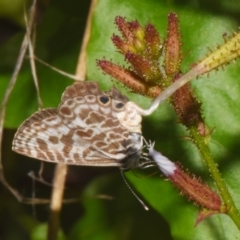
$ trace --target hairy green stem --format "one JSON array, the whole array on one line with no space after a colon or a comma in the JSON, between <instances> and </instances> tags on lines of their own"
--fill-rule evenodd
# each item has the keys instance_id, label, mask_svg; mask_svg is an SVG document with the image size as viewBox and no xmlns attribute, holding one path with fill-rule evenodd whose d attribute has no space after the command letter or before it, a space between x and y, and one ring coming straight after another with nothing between
<instances>
[{"instance_id":1,"label":"hairy green stem","mask_svg":"<svg viewBox=\"0 0 240 240\"><path fill-rule=\"evenodd\" d=\"M235 223L237 226L240 231L240 215L238 210L235 205L231 196L223 179L222 178L220 173L217 167L217 165L214 161L210 151L208 147L204 141L204 139L198 132L196 127L190 127L189 130L195 145L196 145L199 150L204 161L210 173L216 184L218 190L221 196L224 203L227 207L227 213Z\"/></svg>"}]
</instances>

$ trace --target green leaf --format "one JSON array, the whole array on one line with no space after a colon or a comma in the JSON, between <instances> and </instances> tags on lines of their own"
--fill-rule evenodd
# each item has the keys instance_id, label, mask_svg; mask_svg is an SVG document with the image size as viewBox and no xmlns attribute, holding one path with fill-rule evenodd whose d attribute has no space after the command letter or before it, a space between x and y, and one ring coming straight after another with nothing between
<instances>
[{"instance_id":1,"label":"green leaf","mask_svg":"<svg viewBox=\"0 0 240 240\"><path fill-rule=\"evenodd\" d=\"M183 72L189 70L190 66L205 56L209 52L208 48L214 49L219 44L223 44L222 34L226 32L230 34L232 29L237 29L237 19L228 17L224 14L216 15L202 7L186 6L173 1L169 4L165 1L113 1L100 1L95 12L91 39L88 50L88 78L96 79L109 85L109 78L105 76L100 76L93 60L105 58L114 62L123 64L123 57L113 47L110 38L114 32L119 34L113 25L114 19L118 15L126 17L129 21L137 19L141 24L146 25L149 21L157 27L163 39L166 35L167 14L172 10L178 14L180 22L180 31L182 35L184 61L182 68ZM238 65L232 65L224 69L193 81L192 85L198 98L202 103L203 115L209 128L214 130L211 136L210 146L215 160L218 164L238 209L240 205L238 200L240 196L238 189L239 179L239 151L238 151L240 128L239 122L240 114L238 106L240 102L240 84L238 80L240 73ZM167 220L170 226L173 239L229 239L238 238L239 233L237 228L229 217L225 215L216 215L209 218L194 229L194 225L199 211L191 202L187 202L170 183L164 182L159 178L153 177L139 180L131 174L127 174L134 185L154 208ZM179 125L172 110L167 104L163 104L153 115L145 119L143 123L143 134L146 138L156 142L156 148L171 160L181 162L184 168L198 175L202 175L207 182L211 183L208 171L203 165L196 147L184 137L188 135L183 127ZM146 108L151 103L144 98L128 94L131 100ZM220 9L220 5L214 8Z\"/></svg>"},{"instance_id":2,"label":"green leaf","mask_svg":"<svg viewBox=\"0 0 240 240\"><path fill-rule=\"evenodd\" d=\"M45 240L47 235L47 224L39 224L38 226L34 228L31 235L31 239L34 240ZM60 240L66 240L66 239L62 231L59 231L58 234L57 239Z\"/></svg>"}]
</instances>

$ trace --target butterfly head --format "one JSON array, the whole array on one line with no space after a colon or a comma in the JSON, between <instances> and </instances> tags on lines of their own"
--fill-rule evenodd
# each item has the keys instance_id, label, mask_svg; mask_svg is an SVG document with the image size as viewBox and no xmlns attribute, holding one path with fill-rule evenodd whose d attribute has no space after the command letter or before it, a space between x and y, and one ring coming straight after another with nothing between
<instances>
[{"instance_id":1,"label":"butterfly head","mask_svg":"<svg viewBox=\"0 0 240 240\"><path fill-rule=\"evenodd\" d=\"M125 107L124 111L120 112L119 112L117 116L120 122L129 132L134 133L141 133L141 127L142 117L139 113L135 107L137 105L131 102L127 102L125 105Z\"/></svg>"}]
</instances>

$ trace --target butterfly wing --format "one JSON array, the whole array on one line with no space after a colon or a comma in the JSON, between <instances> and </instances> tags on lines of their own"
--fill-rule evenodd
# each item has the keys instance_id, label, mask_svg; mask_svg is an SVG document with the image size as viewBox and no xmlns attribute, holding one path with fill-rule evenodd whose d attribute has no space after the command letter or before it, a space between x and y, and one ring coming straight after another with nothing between
<instances>
[{"instance_id":1,"label":"butterfly wing","mask_svg":"<svg viewBox=\"0 0 240 240\"><path fill-rule=\"evenodd\" d=\"M70 129L62 123L61 119L58 115L57 109L45 109L34 114L22 124L15 135L13 142L13 149L14 151L27 156L50 162L80 165L103 166L119 166L120 164L114 161L105 158L104 154L101 153L94 150L89 142L81 138L75 130Z\"/></svg>"},{"instance_id":2,"label":"butterfly wing","mask_svg":"<svg viewBox=\"0 0 240 240\"><path fill-rule=\"evenodd\" d=\"M85 82L73 85L67 88L62 97L62 101L58 109L48 109L40 111L34 114L21 125L14 138L13 145L13 150L21 154L47 161L53 162L79 165L98 166L122 166L121 160L125 159L130 154L135 153L134 145L130 138L127 130L121 126L117 118L117 113L123 110L127 98L114 88L108 93L101 93L96 82Z\"/></svg>"},{"instance_id":3,"label":"butterfly wing","mask_svg":"<svg viewBox=\"0 0 240 240\"><path fill-rule=\"evenodd\" d=\"M126 97L120 93L117 89L113 88L110 93L104 93L99 90L97 83L93 82L86 82L86 84L82 83L73 85L67 88L62 98L62 102L59 107L59 115L62 119L63 123L71 129L76 129L77 134L83 138L83 139L91 142L92 146L96 151L101 152L108 158L120 160L126 157L128 149L132 147L132 143L129 137L129 133L120 123L117 117L118 112L124 111L124 106L127 101Z\"/></svg>"}]
</instances>

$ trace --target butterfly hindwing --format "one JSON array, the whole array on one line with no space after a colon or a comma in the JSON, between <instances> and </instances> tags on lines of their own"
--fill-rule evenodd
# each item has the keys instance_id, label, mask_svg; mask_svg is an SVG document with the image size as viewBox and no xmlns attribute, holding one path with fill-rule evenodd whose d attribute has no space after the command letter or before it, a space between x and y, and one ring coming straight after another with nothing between
<instances>
[{"instance_id":1,"label":"butterfly hindwing","mask_svg":"<svg viewBox=\"0 0 240 240\"><path fill-rule=\"evenodd\" d=\"M109 165L113 166L117 166L120 164L110 159L106 159L106 156L92 148L91 143L85 140L74 130L70 129L63 124L60 117L59 117L56 109L45 109L34 114L21 125L14 138L13 145L13 150L21 154L31 157L46 161L78 165L89 165L93 166L97 165L101 166L105 166Z\"/></svg>"}]
</instances>

